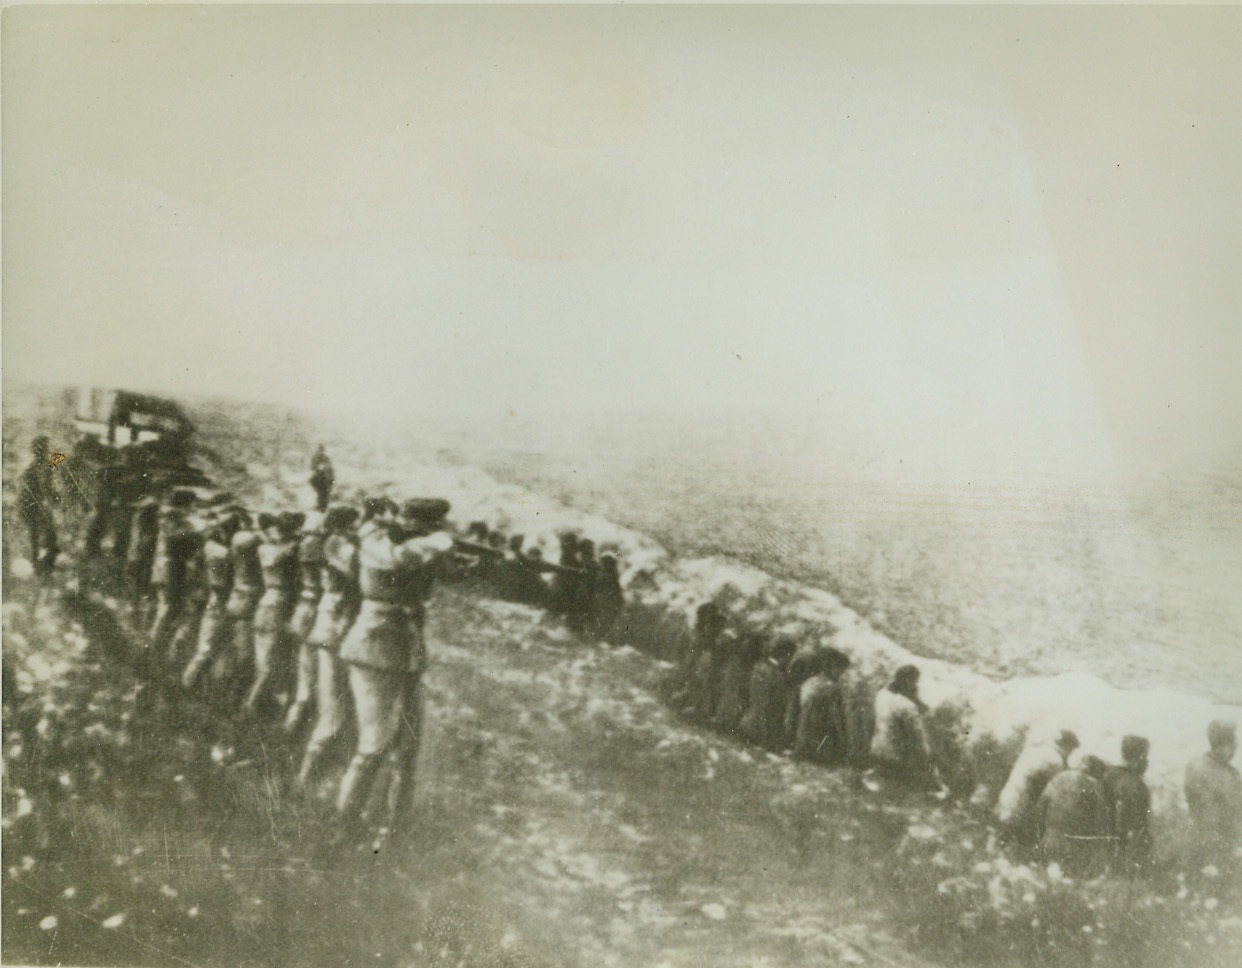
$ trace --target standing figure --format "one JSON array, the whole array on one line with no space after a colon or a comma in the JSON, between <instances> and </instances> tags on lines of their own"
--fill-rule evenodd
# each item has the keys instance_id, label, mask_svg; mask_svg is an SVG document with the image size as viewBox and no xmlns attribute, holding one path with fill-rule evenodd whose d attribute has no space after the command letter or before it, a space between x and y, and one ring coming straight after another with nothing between
<instances>
[{"instance_id":1,"label":"standing figure","mask_svg":"<svg viewBox=\"0 0 1242 968\"><path fill-rule=\"evenodd\" d=\"M571 575L570 611L567 617L567 623L572 631L584 636L590 634L594 628L596 583L600 565L596 559L594 541L585 538L579 540L577 548L577 572Z\"/></svg>"},{"instance_id":2,"label":"standing figure","mask_svg":"<svg viewBox=\"0 0 1242 968\"><path fill-rule=\"evenodd\" d=\"M796 642L788 636L780 636L769 646L767 657L753 666L749 684L748 708L740 723L740 733L747 741L773 751L784 750L790 739L786 732L786 712L789 700L787 668L797 648Z\"/></svg>"},{"instance_id":3,"label":"standing figure","mask_svg":"<svg viewBox=\"0 0 1242 968\"><path fill-rule=\"evenodd\" d=\"M126 581L130 615L135 628L145 631L148 627L154 603L153 571L159 543L160 523L159 501L149 494L142 497L135 505L126 562Z\"/></svg>"},{"instance_id":4,"label":"standing figure","mask_svg":"<svg viewBox=\"0 0 1242 968\"><path fill-rule=\"evenodd\" d=\"M182 674L182 686L188 690L195 689L205 668L214 660L213 681L219 682L231 679L233 622L229 607L233 583L232 539L239 530L250 528L249 517L242 508L234 506L223 510L214 527L209 531L203 546L203 560L207 598L202 622L197 635L195 652Z\"/></svg>"},{"instance_id":5,"label":"standing figure","mask_svg":"<svg viewBox=\"0 0 1242 968\"><path fill-rule=\"evenodd\" d=\"M876 723L870 750L876 773L899 789L927 791L939 786L923 716L927 708L918 695L919 668L906 664L897 670L890 684L878 693L875 703Z\"/></svg>"},{"instance_id":6,"label":"standing figure","mask_svg":"<svg viewBox=\"0 0 1242 968\"><path fill-rule=\"evenodd\" d=\"M1242 778L1231 762L1237 750L1237 727L1233 721L1217 720L1209 724L1207 734L1210 750L1186 767L1184 786L1186 801L1194 827L1194 842L1190 859L1193 870L1199 870L1208 865L1215 865L1220 871L1231 872L1237 863L1234 853L1242 843Z\"/></svg>"},{"instance_id":7,"label":"standing figure","mask_svg":"<svg viewBox=\"0 0 1242 968\"><path fill-rule=\"evenodd\" d=\"M309 641L309 635L314 625L323 591L324 546L325 542L324 515L315 512L306 516L297 550L300 585L298 600L289 624L289 636L296 653L296 681L293 698L286 715L285 726L287 732L294 734L300 730L313 705L317 667L317 650Z\"/></svg>"},{"instance_id":8,"label":"standing figure","mask_svg":"<svg viewBox=\"0 0 1242 968\"><path fill-rule=\"evenodd\" d=\"M614 554L606 553L601 556L595 580L594 607L594 637L603 640L609 640L615 635L618 620L625 606L625 600L620 580L618 560Z\"/></svg>"},{"instance_id":9,"label":"standing figure","mask_svg":"<svg viewBox=\"0 0 1242 968\"><path fill-rule=\"evenodd\" d=\"M739 636L726 640L729 646L720 674L718 695L714 711L713 726L730 736L735 732L749 707L751 673L756 663L763 659L764 641L762 636L755 632L746 632Z\"/></svg>"},{"instance_id":10,"label":"standing figure","mask_svg":"<svg viewBox=\"0 0 1242 968\"><path fill-rule=\"evenodd\" d=\"M376 518L360 534L359 555L362 602L360 614L341 647L341 658L347 665L359 732L357 749L341 782L337 805L341 817L348 825L359 819L384 756L390 767L388 795L381 835L392 833L404 813L412 790L413 771L421 737L422 715L422 675L426 666L425 605L440 563L453 551L453 540L442 526L450 504L440 499L408 500L398 515Z\"/></svg>"},{"instance_id":11,"label":"standing figure","mask_svg":"<svg viewBox=\"0 0 1242 968\"><path fill-rule=\"evenodd\" d=\"M1143 778L1148 766L1150 741L1143 737L1128 734L1121 741L1121 766L1108 766L1102 782L1111 813L1114 854L1114 868L1120 873L1135 873L1147 867L1151 858L1152 839L1150 829L1151 794Z\"/></svg>"},{"instance_id":12,"label":"standing figure","mask_svg":"<svg viewBox=\"0 0 1242 968\"><path fill-rule=\"evenodd\" d=\"M1051 739L1035 739L1024 747L1013 767L996 803L995 816L1000 825L1002 841L1020 848L1031 848L1036 842L1036 813L1040 797L1048 783L1054 776L1068 768L1068 758L1079 746L1079 739L1072 730L1062 729Z\"/></svg>"},{"instance_id":13,"label":"standing figure","mask_svg":"<svg viewBox=\"0 0 1242 968\"><path fill-rule=\"evenodd\" d=\"M1050 780L1040 797L1037 809L1037 825L1041 864L1057 863L1065 873L1075 877L1091 878L1104 873L1112 846L1112 819L1110 807L1102 783L1106 770L1105 763L1095 756L1084 756L1078 768L1062 771Z\"/></svg>"},{"instance_id":14,"label":"standing figure","mask_svg":"<svg viewBox=\"0 0 1242 968\"><path fill-rule=\"evenodd\" d=\"M355 619L360 605L358 548L355 530L359 514L355 508L338 504L330 509L324 519L321 584L323 591L319 600L314 624L308 637L308 644L315 650L317 663L316 686L316 717L299 774L300 783L308 787L316 781L322 760L343 737L349 715L350 701L347 671L339 656L340 645Z\"/></svg>"},{"instance_id":15,"label":"standing figure","mask_svg":"<svg viewBox=\"0 0 1242 968\"><path fill-rule=\"evenodd\" d=\"M262 512L258 517L258 529L251 528L249 521L234 533L230 542L230 557L232 568L232 585L227 608L231 634L227 662L216 661L213 677L219 686L216 692L225 709L235 709L254 675L255 614L264 590L264 575L259 549L263 542L263 530L274 528L275 516Z\"/></svg>"},{"instance_id":16,"label":"standing figure","mask_svg":"<svg viewBox=\"0 0 1242 968\"><path fill-rule=\"evenodd\" d=\"M849 750L848 720L840 679L850 664L850 658L835 648L817 650L814 672L799 687L793 754L796 758L833 766L846 762Z\"/></svg>"},{"instance_id":17,"label":"standing figure","mask_svg":"<svg viewBox=\"0 0 1242 968\"><path fill-rule=\"evenodd\" d=\"M160 539L151 580L159 599L155 619L150 635L149 649L152 668L172 664L177 658L171 654L171 646L187 615L190 600L193 563L201 549L202 541L189 517L195 498L194 491L179 488L171 494L160 528Z\"/></svg>"},{"instance_id":18,"label":"standing figure","mask_svg":"<svg viewBox=\"0 0 1242 968\"><path fill-rule=\"evenodd\" d=\"M44 579L50 577L60 550L57 536L53 509L59 499L49 453L49 439L45 436L36 436L31 443L31 462L22 473L18 485L18 504L20 516L28 532L31 565L36 575Z\"/></svg>"},{"instance_id":19,"label":"standing figure","mask_svg":"<svg viewBox=\"0 0 1242 968\"><path fill-rule=\"evenodd\" d=\"M254 624L254 676L244 707L247 714L258 715L282 708L278 697L283 692L287 694L292 664L289 636L289 623L298 601L300 576L298 554L298 534L305 520L304 512L285 512L276 515L257 550L263 577L264 590L255 613Z\"/></svg>"},{"instance_id":20,"label":"standing figure","mask_svg":"<svg viewBox=\"0 0 1242 968\"><path fill-rule=\"evenodd\" d=\"M687 708L690 704L694 674L700 655L713 650L717 639L724 633L727 623L724 613L716 602L708 601L699 605L696 610L691 636L677 657L677 665L669 681L670 699L675 708Z\"/></svg>"},{"instance_id":21,"label":"standing figure","mask_svg":"<svg viewBox=\"0 0 1242 968\"><path fill-rule=\"evenodd\" d=\"M312 458L310 466L311 470L310 483L316 494L316 510L321 513L327 510L335 482L334 466L325 451L324 444L319 444Z\"/></svg>"},{"instance_id":22,"label":"standing figure","mask_svg":"<svg viewBox=\"0 0 1242 968\"><path fill-rule=\"evenodd\" d=\"M561 569L554 573L550 611L567 618L574 611L575 585L578 569L578 536L572 532L566 532L559 535L560 551L558 562Z\"/></svg>"}]
</instances>

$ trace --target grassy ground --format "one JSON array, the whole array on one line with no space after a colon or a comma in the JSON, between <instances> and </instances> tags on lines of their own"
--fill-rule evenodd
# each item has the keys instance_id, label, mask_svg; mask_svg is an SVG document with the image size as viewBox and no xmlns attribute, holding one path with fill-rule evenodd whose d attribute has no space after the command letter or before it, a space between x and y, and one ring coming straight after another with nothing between
<instances>
[{"instance_id":1,"label":"grassy ground","mask_svg":"<svg viewBox=\"0 0 1242 968\"><path fill-rule=\"evenodd\" d=\"M1068 884L1005 862L988 844L987 831L958 807L928 803L897 804L852 788L846 777L749 749L681 722L661 703L662 664L632 649L583 644L536 612L453 588L442 588L431 603L427 737L407 839L391 848L332 848L332 814L322 802L285 789L293 752L276 735L254 734L238 764L219 768L207 756L216 722L192 702L139 714L125 650L71 601L37 598L29 584L15 587L5 604L5 650L23 694L6 694L4 755L3 958L8 963L124 965L745 966L757 965L1228 966L1242 963L1242 918L1207 886L1159 891L1128 883ZM264 474L263 455L229 444L227 416L218 413L214 439L233 487ZM260 430L271 461L286 461L304 439L284 424Z\"/></svg>"}]
</instances>

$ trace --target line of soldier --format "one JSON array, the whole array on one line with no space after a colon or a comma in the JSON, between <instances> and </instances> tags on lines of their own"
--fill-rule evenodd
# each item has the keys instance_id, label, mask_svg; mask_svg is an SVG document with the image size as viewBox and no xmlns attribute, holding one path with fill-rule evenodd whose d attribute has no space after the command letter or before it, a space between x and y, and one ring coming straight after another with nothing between
<instances>
[{"instance_id":1,"label":"line of soldier","mask_svg":"<svg viewBox=\"0 0 1242 968\"><path fill-rule=\"evenodd\" d=\"M851 663L848 655L828 645L802 645L789 636L732 630L723 608L710 601L698 607L692 635L670 683L670 701L681 714L743 742L829 767L851 767L861 785L872 791L929 793L940 799L947 795L925 719L928 709L918 695L919 668L902 665L872 702L857 702L843 678ZM990 808L1003 845L1024 858L1057 865L1070 876L1092 877L1107 871L1133 875L1148 870L1152 862L1151 795L1144 781L1150 750L1149 739L1129 734L1120 741L1121 764L1111 765L1094 756L1084 756L1072 769L1067 762L1080 743L1074 733L1063 729L1053 740L1027 743L994 805L986 788L979 786L970 802ZM1242 848L1242 777L1230 763L1236 751L1236 723L1216 720L1208 728L1209 752L1186 767L1185 791L1195 837L1184 860L1192 872L1209 867L1232 875Z\"/></svg>"},{"instance_id":2,"label":"line of soldier","mask_svg":"<svg viewBox=\"0 0 1242 968\"><path fill-rule=\"evenodd\" d=\"M163 509L151 498L139 502L122 575L112 574L114 587L121 587L131 625L144 647L148 702L192 695L216 710L213 757L223 764L234 760L238 743L256 726L279 724L292 742L307 740L296 775L302 786L316 790L326 777L324 766L352 737L355 749L337 789L336 806L346 829L360 830L363 809L374 794L381 798L380 836L392 835L409 801L421 733L426 604L434 582L448 571L455 547L445 522L450 503L439 498L413 499L398 505L386 497L367 499L360 508L336 503L323 512L251 512L223 496L199 507L194 490L173 489ZM81 562L81 574L106 587L110 556L100 544ZM382 794L377 794L381 768L387 765Z\"/></svg>"},{"instance_id":3,"label":"line of soldier","mask_svg":"<svg viewBox=\"0 0 1242 968\"><path fill-rule=\"evenodd\" d=\"M615 555L595 557L593 543L570 532L561 536L561 563L545 563L537 547L524 552L522 536L506 537L476 521L460 539L447 532L448 501L412 499L399 507L385 496L364 501L361 507L327 503L333 475L322 446L312 460L311 484L324 511L251 512L223 493L201 502L193 489L162 487L153 469L120 474L146 465L138 456L103 455L94 511L86 522L78 566L79 584L88 591L115 596L143 649L138 665L144 706L190 694L216 709L213 759L231 763L252 725L280 723L291 741L307 740L297 779L306 788L320 788L331 759L356 735L356 751L340 784L336 806L347 824L356 824L386 760L388 796L379 831L390 836L407 801L421 731L424 606L435 579L464 580L561 615L574 630L601 636L611 628L624 604ZM51 500L43 500L31 539L57 546ZM33 469L50 471L43 437L35 441Z\"/></svg>"}]
</instances>

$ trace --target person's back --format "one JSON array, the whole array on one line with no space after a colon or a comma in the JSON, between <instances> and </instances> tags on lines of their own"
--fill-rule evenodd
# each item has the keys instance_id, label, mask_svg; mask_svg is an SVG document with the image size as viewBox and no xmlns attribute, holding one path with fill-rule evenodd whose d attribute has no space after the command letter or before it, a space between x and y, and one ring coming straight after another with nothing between
<instances>
[{"instance_id":1,"label":"person's back","mask_svg":"<svg viewBox=\"0 0 1242 968\"><path fill-rule=\"evenodd\" d=\"M1080 768L1061 771L1049 781L1040 798L1038 808L1038 824L1041 862L1045 864L1056 863L1068 874L1074 876L1093 877L1103 873L1112 847L1112 826L1110 806L1101 781L1105 770L1104 764L1095 757L1085 757Z\"/></svg>"},{"instance_id":2,"label":"person's back","mask_svg":"<svg viewBox=\"0 0 1242 968\"><path fill-rule=\"evenodd\" d=\"M936 785L928 736L922 718L922 706L917 696L918 668L910 665L898 669L892 682L877 694L875 702L875 725L870 752L878 772L887 780L901 787L916 790L928 790Z\"/></svg>"},{"instance_id":3,"label":"person's back","mask_svg":"<svg viewBox=\"0 0 1242 968\"><path fill-rule=\"evenodd\" d=\"M1020 846L1031 845L1035 836L1035 815L1040 796L1053 777L1066 769L1068 756L1079 746L1078 738L1072 731L1062 730L1055 738L1032 742L1023 749L1013 767L996 803L995 815L1002 828L1004 839Z\"/></svg>"},{"instance_id":4,"label":"person's back","mask_svg":"<svg viewBox=\"0 0 1242 968\"><path fill-rule=\"evenodd\" d=\"M1242 843L1242 778L1230 762L1236 751L1236 723L1215 720L1208 728L1209 752L1187 765L1184 788L1188 808L1195 830L1192 864L1196 868L1212 864L1224 869L1231 869L1237 864L1232 852Z\"/></svg>"},{"instance_id":5,"label":"person's back","mask_svg":"<svg viewBox=\"0 0 1242 968\"><path fill-rule=\"evenodd\" d=\"M750 675L748 708L739 725L739 732L747 741L771 750L782 750L788 739L785 728L789 693L785 670L797 647L791 640L781 638L774 643L768 656L754 665Z\"/></svg>"},{"instance_id":6,"label":"person's back","mask_svg":"<svg viewBox=\"0 0 1242 968\"><path fill-rule=\"evenodd\" d=\"M838 765L846 760L848 749L848 731L843 692L836 678L821 670L801 684L799 699L799 708L794 746L794 757L828 765Z\"/></svg>"},{"instance_id":7,"label":"person's back","mask_svg":"<svg viewBox=\"0 0 1242 968\"><path fill-rule=\"evenodd\" d=\"M712 723L727 734L736 730L747 710L750 691L750 680L753 667L761 657L762 641L753 635L746 635L733 641L733 646L724 659L719 682L719 691Z\"/></svg>"}]
</instances>

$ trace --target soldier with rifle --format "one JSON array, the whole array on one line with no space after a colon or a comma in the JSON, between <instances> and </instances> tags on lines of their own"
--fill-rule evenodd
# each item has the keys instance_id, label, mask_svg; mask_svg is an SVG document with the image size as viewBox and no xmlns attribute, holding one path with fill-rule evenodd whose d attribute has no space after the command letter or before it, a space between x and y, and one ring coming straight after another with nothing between
<instances>
[{"instance_id":1,"label":"soldier with rifle","mask_svg":"<svg viewBox=\"0 0 1242 968\"><path fill-rule=\"evenodd\" d=\"M341 659L347 664L359 733L357 749L342 780L336 805L345 824L356 823L369 797L376 775L386 757L390 771L388 794L381 837L392 835L408 804L422 727L422 676L426 665L425 606L435 579L454 543L442 525L451 505L442 499L407 500L397 515L386 514L374 517L360 532L359 555L362 602L360 614L341 647Z\"/></svg>"},{"instance_id":2,"label":"soldier with rifle","mask_svg":"<svg viewBox=\"0 0 1242 968\"><path fill-rule=\"evenodd\" d=\"M325 517L321 577L322 594L318 602L314 624L307 638L308 645L315 650L317 663L316 684L316 717L299 773L299 782L305 787L316 781L321 761L344 737L350 711L348 679L345 666L339 658L339 646L356 618L361 601L358 585L359 569L356 527L359 516L358 510L345 504L331 507Z\"/></svg>"}]
</instances>

